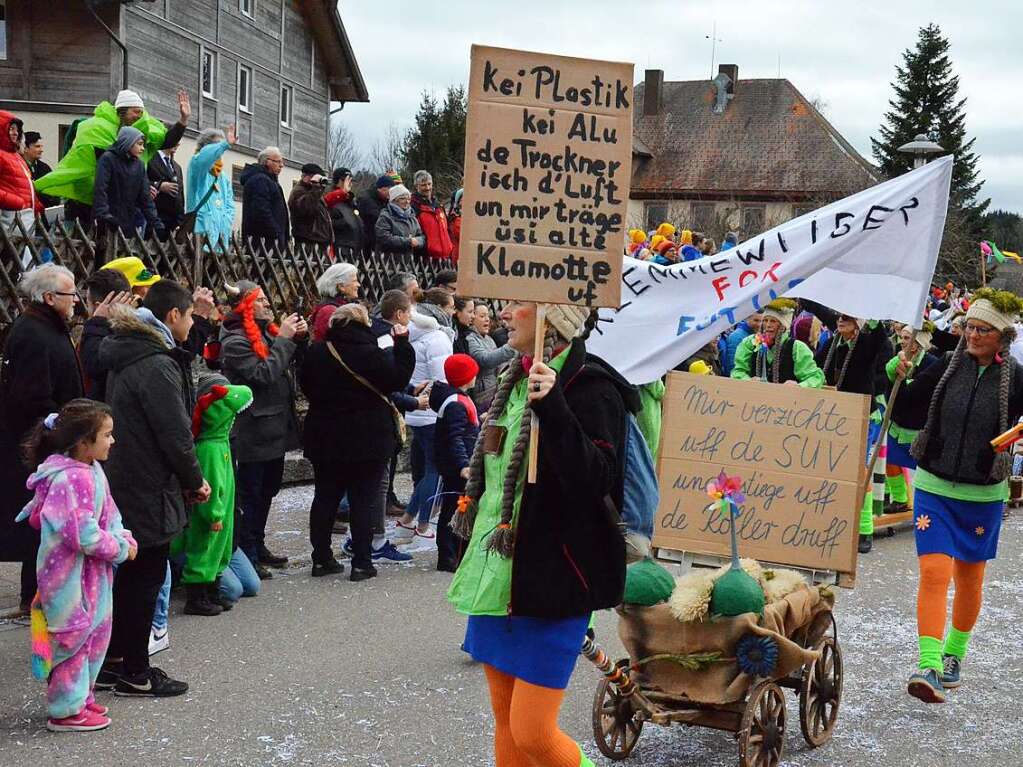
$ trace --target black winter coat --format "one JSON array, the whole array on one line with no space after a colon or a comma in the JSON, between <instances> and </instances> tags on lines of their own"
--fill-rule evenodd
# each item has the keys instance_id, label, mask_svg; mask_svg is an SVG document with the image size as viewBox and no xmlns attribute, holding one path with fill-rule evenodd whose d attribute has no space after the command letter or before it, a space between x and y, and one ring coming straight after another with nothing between
<instances>
[{"instance_id":1,"label":"black winter coat","mask_svg":"<svg viewBox=\"0 0 1023 767\"><path fill-rule=\"evenodd\" d=\"M20 561L32 556L38 539L37 534L26 524L14 524L14 518L31 497L25 486L30 470L24 465L21 445L38 422L71 400L83 396L83 382L79 362L66 324L54 310L44 305L30 304L12 326L7 339L0 374L0 561Z\"/></svg>"},{"instance_id":2,"label":"black winter coat","mask_svg":"<svg viewBox=\"0 0 1023 767\"><path fill-rule=\"evenodd\" d=\"M106 400L113 410L115 444L105 467L113 497L122 514L125 527L131 530L141 547L150 547L169 542L185 527L188 517L183 491L196 491L202 486L203 477L195 455L191 429L191 414L195 401L190 368L191 354L179 348L168 349L162 337L132 314L111 319L112 334L103 341L100 348L100 363L108 371Z\"/></svg>"},{"instance_id":3,"label":"black winter coat","mask_svg":"<svg viewBox=\"0 0 1023 767\"><path fill-rule=\"evenodd\" d=\"M331 354L326 341L310 345L300 372L300 387L310 403L304 429L305 456L314 463L340 463L390 460L398 446L393 411L378 395L352 377ZM406 335L396 338L393 350L380 349L373 331L365 325L350 323L331 327L326 336L348 366L371 383L384 395L406 389L415 366L415 353Z\"/></svg>"},{"instance_id":4,"label":"black winter coat","mask_svg":"<svg viewBox=\"0 0 1023 767\"><path fill-rule=\"evenodd\" d=\"M895 354L882 323L877 323L873 330L865 327L859 332L840 391L867 395L872 398L879 391L884 391L884 382L886 378L882 368ZM840 337L835 333L816 355L816 363L825 372L827 386L835 386L848 353L848 345L842 344L837 347L827 370L825 364L831 345L838 342ZM873 400L870 406L872 410L874 406Z\"/></svg>"},{"instance_id":5,"label":"black winter coat","mask_svg":"<svg viewBox=\"0 0 1023 767\"><path fill-rule=\"evenodd\" d=\"M268 249L276 247L283 249L287 246L290 232L289 210L284 194L277 177L272 174L263 166L256 164L247 164L240 175L243 192L242 236L247 242L250 238Z\"/></svg>"},{"instance_id":6,"label":"black winter coat","mask_svg":"<svg viewBox=\"0 0 1023 767\"><path fill-rule=\"evenodd\" d=\"M356 254L361 254L364 246L365 238L361 211L355 202L350 198L345 201L339 201L329 208L334 244L338 254L339 258L352 258Z\"/></svg>"},{"instance_id":7,"label":"black winter coat","mask_svg":"<svg viewBox=\"0 0 1023 767\"><path fill-rule=\"evenodd\" d=\"M625 547L617 510L622 508L625 444L628 413L640 410L639 393L605 362L586 353L582 341L576 340L551 392L535 406L541 425L537 484L526 484L516 529L512 574L511 607L512 614L548 618L561 618L584 615L622 603L625 579Z\"/></svg>"},{"instance_id":8,"label":"black winter coat","mask_svg":"<svg viewBox=\"0 0 1023 767\"><path fill-rule=\"evenodd\" d=\"M444 406L445 401L451 396L460 394L472 404L469 394L458 389L443 381L436 381L430 392L430 408L438 413L434 435L434 457L437 470L442 477L458 477L462 469L468 467L480 429L478 414L473 423L474 405L472 414L463 402L455 400Z\"/></svg>"},{"instance_id":9,"label":"black winter coat","mask_svg":"<svg viewBox=\"0 0 1023 767\"><path fill-rule=\"evenodd\" d=\"M363 244L367 253L374 251L376 247L376 223L382 209L389 203L379 198L376 188L371 188L357 198L357 206L363 229Z\"/></svg>"},{"instance_id":10,"label":"black winter coat","mask_svg":"<svg viewBox=\"0 0 1023 767\"><path fill-rule=\"evenodd\" d=\"M113 228L119 228L126 237L134 236L140 212L149 226L159 232L164 231L164 225L160 220L149 191L149 181L146 169L140 159L122 154L119 150L113 148L104 152L97 162L94 186L93 217Z\"/></svg>"},{"instance_id":11,"label":"black winter coat","mask_svg":"<svg viewBox=\"0 0 1023 767\"><path fill-rule=\"evenodd\" d=\"M222 324L220 357L221 371L231 383L250 386L254 395L252 405L237 415L233 432L236 446L235 459L240 463L269 461L283 457L288 450L296 449L300 444L297 418L294 407L295 389L292 364L298 364L303 342L301 346L294 340L270 335L266 332L266 323L260 322L269 354L266 359L260 359L253 350L237 315L232 315Z\"/></svg>"}]
</instances>

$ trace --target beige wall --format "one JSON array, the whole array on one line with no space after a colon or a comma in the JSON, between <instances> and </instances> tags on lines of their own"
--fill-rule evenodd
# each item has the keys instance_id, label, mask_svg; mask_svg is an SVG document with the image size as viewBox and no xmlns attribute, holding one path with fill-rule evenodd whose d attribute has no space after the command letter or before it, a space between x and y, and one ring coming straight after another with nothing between
<instances>
[{"instance_id":1,"label":"beige wall","mask_svg":"<svg viewBox=\"0 0 1023 767\"><path fill-rule=\"evenodd\" d=\"M64 113L36 112L22 112L17 114L24 122L25 130L40 132L44 145L43 160L53 167L57 165L60 146L59 135L59 125L69 125L76 118L85 115L75 115ZM230 149L224 156L225 172L229 174L234 166L241 168L246 164L255 162L255 158L249 154ZM186 136L179 147L175 158L182 167L186 180L188 163L195 151L195 139ZM285 166L280 175L280 181L286 197L300 177L300 170ZM236 203L235 228L240 230L242 206L240 198Z\"/></svg>"}]
</instances>

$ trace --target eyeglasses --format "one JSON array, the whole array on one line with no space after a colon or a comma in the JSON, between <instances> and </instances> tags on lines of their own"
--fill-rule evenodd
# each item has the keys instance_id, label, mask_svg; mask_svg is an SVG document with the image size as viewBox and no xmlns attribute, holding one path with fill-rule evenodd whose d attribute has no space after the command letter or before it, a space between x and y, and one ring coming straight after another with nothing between
<instances>
[{"instance_id":1,"label":"eyeglasses","mask_svg":"<svg viewBox=\"0 0 1023 767\"><path fill-rule=\"evenodd\" d=\"M80 295L76 292L68 292L52 291L48 291L53 295L67 297L72 297L76 299L76 300L80 300Z\"/></svg>"},{"instance_id":2,"label":"eyeglasses","mask_svg":"<svg viewBox=\"0 0 1023 767\"><path fill-rule=\"evenodd\" d=\"M965 332L974 334L981 337L984 337L995 331L995 327L983 327L967 323L964 328Z\"/></svg>"}]
</instances>

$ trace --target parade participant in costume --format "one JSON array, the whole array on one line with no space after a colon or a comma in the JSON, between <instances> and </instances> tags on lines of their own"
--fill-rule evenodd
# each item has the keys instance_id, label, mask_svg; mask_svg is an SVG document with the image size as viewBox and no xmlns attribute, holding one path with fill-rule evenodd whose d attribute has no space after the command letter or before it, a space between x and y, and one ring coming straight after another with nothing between
<instances>
[{"instance_id":1,"label":"parade participant in costume","mask_svg":"<svg viewBox=\"0 0 1023 767\"><path fill-rule=\"evenodd\" d=\"M597 318L576 307L556 306L548 309L543 361L530 359L534 346L536 304L511 301L501 313L510 330L509 343L519 354L503 377L470 463L466 494L459 502L454 529L470 542L447 595L458 611L469 616L464 649L485 667L495 721L496 767L578 767L593 764L557 725L558 712L593 611L621 603L625 573L625 540L610 509L622 508L624 455L628 412L636 412L640 405L636 390L604 362L586 353L584 340ZM531 408L540 424L537 482L526 483Z\"/></svg>"},{"instance_id":2,"label":"parade participant in costume","mask_svg":"<svg viewBox=\"0 0 1023 767\"><path fill-rule=\"evenodd\" d=\"M97 703L92 692L109 644L111 630L113 565L135 557L138 547L130 532L123 528L120 514L111 496L101 462L107 459L113 441L113 423L109 406L89 400L75 399L39 423L26 444L26 461L37 468L26 484L36 495L17 517L42 533L37 562L39 590L32 604L32 628L33 674L48 683L48 729L52 731L95 731L110 725L106 707Z\"/></svg>"},{"instance_id":3,"label":"parade participant in costume","mask_svg":"<svg viewBox=\"0 0 1023 767\"><path fill-rule=\"evenodd\" d=\"M220 600L218 578L229 565L233 552L233 533L235 509L235 480L230 441L230 434L237 415L252 404L253 396L250 387L230 385L224 376L215 374L205 377L197 392L198 398L192 417L192 434L195 441L195 453L204 477L210 485L211 493L209 501L195 504L190 508L188 525L172 546L172 554L184 553L185 559L181 579L188 593L184 613L207 616L216 615L233 605Z\"/></svg>"},{"instance_id":4,"label":"parade participant in costume","mask_svg":"<svg viewBox=\"0 0 1023 767\"><path fill-rule=\"evenodd\" d=\"M299 446L297 417L294 410L295 388L291 366L307 340L307 323L295 313L286 317L279 327L273 323L273 312L269 301L259 286L247 279L228 289L233 312L222 323L220 360L224 374L233 384L250 386L254 397L253 405L237 417L235 428L237 443L237 492L243 520L242 549L264 580L272 575L265 567L284 567L288 561L287 557L275 554L265 546L265 529L272 500L280 490L283 477L285 452Z\"/></svg>"},{"instance_id":5,"label":"parade participant in costume","mask_svg":"<svg viewBox=\"0 0 1023 767\"><path fill-rule=\"evenodd\" d=\"M792 299L780 298L767 305L762 313L758 332L745 336L735 349L734 362L730 377L739 380L755 379L775 383L792 383L808 388L821 388L824 384L824 374L815 362L813 352L807 345L791 336L789 330L797 304Z\"/></svg>"},{"instance_id":6,"label":"parade participant in costume","mask_svg":"<svg viewBox=\"0 0 1023 767\"><path fill-rule=\"evenodd\" d=\"M872 411L868 428L868 444L866 461L880 433L883 410L875 401L875 395L886 390L887 382L884 371L884 364L894 353L883 324L879 322L863 320L835 312L814 302L803 299L804 308L816 315L834 334L821 348L817 355L817 362L824 372L827 384L842 392L865 394L870 398ZM872 489L865 495L861 511L858 549L859 553L868 553L872 547L875 515L883 513L885 485L884 451L882 449L874 466Z\"/></svg>"},{"instance_id":7,"label":"parade participant in costume","mask_svg":"<svg viewBox=\"0 0 1023 767\"><path fill-rule=\"evenodd\" d=\"M889 514L908 511L909 487L905 473L915 471L917 464L910 452L910 447L918 431L904 427L892 417L887 436L886 479L887 490L892 502L888 510ZM903 326L899 334L902 355L895 355L886 366L886 372L890 382L894 382L899 361L903 354L911 362L913 374L921 372L940 360L929 352L934 325L926 320L922 329L917 330L909 326Z\"/></svg>"},{"instance_id":8,"label":"parade participant in costume","mask_svg":"<svg viewBox=\"0 0 1023 767\"><path fill-rule=\"evenodd\" d=\"M995 453L989 442L1015 424L1023 412L1023 372L1006 350L1014 337L1013 323L1023 307L1023 301L1007 291L979 290L967 314L965 334L957 349L904 384L905 390L894 403L894 414L906 427L921 428L911 450L918 463L914 496L915 535L920 575L917 603L919 643L919 669L908 681L908 693L926 702L944 702L946 688L959 687L961 666L981 605L985 565L996 553L1011 461L1010 452ZM950 633L945 634L948 588L952 581L955 585ZM910 362L903 354L896 375L907 376Z\"/></svg>"},{"instance_id":9,"label":"parade participant in costume","mask_svg":"<svg viewBox=\"0 0 1023 767\"><path fill-rule=\"evenodd\" d=\"M179 145L189 121L191 112L190 102L186 91L178 91L179 121L169 128L146 112L141 97L133 91L123 90L118 93L114 104L104 100L95 108L94 115L78 124L73 143L53 171L37 180L35 186L39 192L72 201L69 217L82 220L83 226L91 223L94 181L98 156L113 145L120 127L130 126L140 131L145 139L145 146L141 159L146 167L156 151Z\"/></svg>"}]
</instances>

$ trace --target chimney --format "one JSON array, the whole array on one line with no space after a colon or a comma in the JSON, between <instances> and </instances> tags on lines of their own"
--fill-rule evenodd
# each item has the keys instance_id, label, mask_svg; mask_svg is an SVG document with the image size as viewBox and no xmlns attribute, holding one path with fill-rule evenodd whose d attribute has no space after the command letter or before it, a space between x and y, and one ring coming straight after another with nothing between
<instances>
[{"instance_id":1,"label":"chimney","mask_svg":"<svg viewBox=\"0 0 1023 767\"><path fill-rule=\"evenodd\" d=\"M719 74L723 74L727 75L730 81L727 85L727 93L733 95L734 95L734 87L738 77L738 66L733 64L721 64L719 67Z\"/></svg>"},{"instance_id":2,"label":"chimney","mask_svg":"<svg viewBox=\"0 0 1023 767\"><path fill-rule=\"evenodd\" d=\"M643 113L646 116L655 116L661 113L663 97L663 86L664 74L663 70L653 70L649 69L645 71L645 83Z\"/></svg>"}]
</instances>

